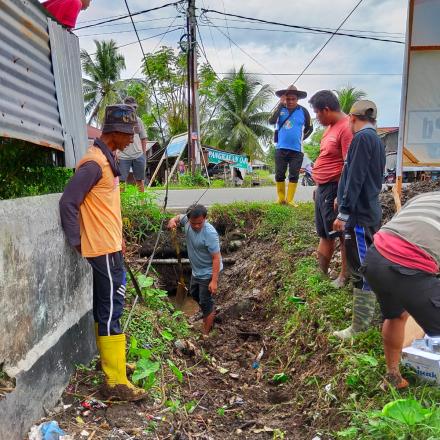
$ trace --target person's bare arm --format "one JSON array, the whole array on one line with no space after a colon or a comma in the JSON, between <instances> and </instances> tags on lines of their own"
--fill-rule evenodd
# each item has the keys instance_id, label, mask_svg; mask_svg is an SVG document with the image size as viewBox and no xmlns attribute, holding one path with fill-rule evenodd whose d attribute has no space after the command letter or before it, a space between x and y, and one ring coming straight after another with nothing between
<instances>
[{"instance_id":1,"label":"person's bare arm","mask_svg":"<svg viewBox=\"0 0 440 440\"><path fill-rule=\"evenodd\" d=\"M171 218L168 223L168 228L171 229L176 229L180 224L180 222L181 216L179 215L176 216Z\"/></svg>"},{"instance_id":2,"label":"person's bare arm","mask_svg":"<svg viewBox=\"0 0 440 440\"><path fill-rule=\"evenodd\" d=\"M145 155L147 151L147 139L145 138L143 139L141 139L141 143L143 154Z\"/></svg>"},{"instance_id":3,"label":"person's bare arm","mask_svg":"<svg viewBox=\"0 0 440 440\"><path fill-rule=\"evenodd\" d=\"M282 108L285 104L285 96L282 96L279 102L271 114L270 118L269 119L269 124L273 124L272 125L276 124L280 114Z\"/></svg>"},{"instance_id":4,"label":"person's bare arm","mask_svg":"<svg viewBox=\"0 0 440 440\"><path fill-rule=\"evenodd\" d=\"M219 251L218 253L212 254L212 277L210 283L208 287L212 295L214 295L217 293L218 281L218 280L220 269L221 254Z\"/></svg>"}]
</instances>

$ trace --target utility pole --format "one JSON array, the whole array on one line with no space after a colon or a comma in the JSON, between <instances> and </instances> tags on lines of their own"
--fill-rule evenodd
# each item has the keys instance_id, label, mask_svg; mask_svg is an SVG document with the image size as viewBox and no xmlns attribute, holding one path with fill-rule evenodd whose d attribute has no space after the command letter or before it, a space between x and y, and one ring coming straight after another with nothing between
<instances>
[{"instance_id":1,"label":"utility pole","mask_svg":"<svg viewBox=\"0 0 440 440\"><path fill-rule=\"evenodd\" d=\"M200 130L199 113L198 85L197 62L197 52L196 39L197 28L195 12L195 0L188 0L187 19L188 47L187 63L188 75L188 156L191 172L193 173L200 168L201 158Z\"/></svg>"}]
</instances>

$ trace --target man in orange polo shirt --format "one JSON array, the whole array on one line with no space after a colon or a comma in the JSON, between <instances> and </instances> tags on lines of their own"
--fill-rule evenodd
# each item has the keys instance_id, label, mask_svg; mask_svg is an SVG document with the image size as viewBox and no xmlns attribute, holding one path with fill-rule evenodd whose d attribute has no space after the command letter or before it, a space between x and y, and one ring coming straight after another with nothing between
<instances>
[{"instance_id":1,"label":"man in orange polo shirt","mask_svg":"<svg viewBox=\"0 0 440 440\"><path fill-rule=\"evenodd\" d=\"M67 185L60 201L60 211L62 226L69 242L91 264L93 271L93 312L95 324L97 346L100 353L102 368L106 377L106 385L102 388L106 396L126 400L139 400L145 397L145 392L129 382L126 375L126 339L122 331L119 320L124 306L126 278L123 262L123 245L119 182L119 172L115 159L115 150L123 150L132 142L137 121L135 110L129 105L115 105L106 107L104 124L101 137L97 139L77 165L75 174Z\"/></svg>"},{"instance_id":2,"label":"man in orange polo shirt","mask_svg":"<svg viewBox=\"0 0 440 440\"><path fill-rule=\"evenodd\" d=\"M322 137L319 156L313 167L313 178L318 185L314 195L315 205L315 220L317 233L320 238L317 252L319 265L324 274L328 273L329 267L335 248L333 225L337 215L335 204L339 179L340 179L345 160L353 135L349 125L349 117L341 111L339 102L335 94L328 90L322 90L313 95L309 102L313 109L320 124L327 127ZM341 241L341 255L342 259L340 276L332 283L337 287L342 287L348 279L345 253L345 249Z\"/></svg>"}]
</instances>

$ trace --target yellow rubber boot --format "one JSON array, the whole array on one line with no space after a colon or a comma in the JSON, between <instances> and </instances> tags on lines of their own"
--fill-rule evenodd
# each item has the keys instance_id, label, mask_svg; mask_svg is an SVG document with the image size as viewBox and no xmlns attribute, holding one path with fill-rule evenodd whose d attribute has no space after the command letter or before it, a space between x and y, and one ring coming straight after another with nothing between
<instances>
[{"instance_id":1,"label":"yellow rubber boot","mask_svg":"<svg viewBox=\"0 0 440 440\"><path fill-rule=\"evenodd\" d=\"M101 358L102 369L106 377L106 386L103 390L107 397L119 400L128 401L135 401L143 399L147 397L147 393L142 389L135 386L128 380L126 373L126 357L125 353L126 347L126 338L124 333L119 335L103 336L98 336L99 344L98 342Z\"/></svg>"},{"instance_id":2,"label":"yellow rubber boot","mask_svg":"<svg viewBox=\"0 0 440 440\"><path fill-rule=\"evenodd\" d=\"M285 183L284 181L282 182L276 182L277 194L278 197L277 202L279 204L284 204L286 203L285 188Z\"/></svg>"},{"instance_id":3,"label":"yellow rubber boot","mask_svg":"<svg viewBox=\"0 0 440 440\"><path fill-rule=\"evenodd\" d=\"M297 187L297 183L295 183L289 182L287 188L287 195L286 200L289 205L296 207L299 206L294 202L294 198L296 191Z\"/></svg>"}]
</instances>

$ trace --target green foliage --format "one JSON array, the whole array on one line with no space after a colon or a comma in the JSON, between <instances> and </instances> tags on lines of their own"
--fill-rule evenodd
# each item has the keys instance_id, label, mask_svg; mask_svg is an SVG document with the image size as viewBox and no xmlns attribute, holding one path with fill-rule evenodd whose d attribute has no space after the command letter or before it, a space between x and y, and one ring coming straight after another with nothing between
<instances>
[{"instance_id":1,"label":"green foliage","mask_svg":"<svg viewBox=\"0 0 440 440\"><path fill-rule=\"evenodd\" d=\"M344 430L337 432L338 438L355 439L360 438L370 440L376 439L381 440L395 439L402 440L434 440L440 438L440 408L437 403L428 402L428 408L423 406L421 402L412 397L407 398L398 398L386 404L381 411L361 411L354 415L354 425Z\"/></svg>"},{"instance_id":2,"label":"green foliage","mask_svg":"<svg viewBox=\"0 0 440 440\"><path fill-rule=\"evenodd\" d=\"M83 80L83 87L85 106L85 114L89 116L88 123L96 120L99 124L103 123L105 107L121 101L121 97L120 93L126 81L120 81L121 71L125 69L125 59L123 55L118 53L116 42L114 40L106 41L99 41L95 40L96 52L93 58L86 50L82 49L80 54L83 73L87 76Z\"/></svg>"},{"instance_id":3,"label":"green foliage","mask_svg":"<svg viewBox=\"0 0 440 440\"><path fill-rule=\"evenodd\" d=\"M309 159L313 162L315 162L319 155L320 151L320 147L319 145L309 144L304 144L304 151Z\"/></svg>"},{"instance_id":4,"label":"green foliage","mask_svg":"<svg viewBox=\"0 0 440 440\"><path fill-rule=\"evenodd\" d=\"M368 95L364 91L358 90L354 87L348 85L337 90L334 91L337 95L340 103L341 109L344 113L349 114L351 108L354 103L359 100L363 99Z\"/></svg>"},{"instance_id":5,"label":"green foliage","mask_svg":"<svg viewBox=\"0 0 440 440\"><path fill-rule=\"evenodd\" d=\"M155 362L145 358L141 358L136 364L136 368L132 376L132 379L135 384L139 384L145 389L150 389L156 382L156 374L160 367L160 362Z\"/></svg>"},{"instance_id":6,"label":"green foliage","mask_svg":"<svg viewBox=\"0 0 440 440\"><path fill-rule=\"evenodd\" d=\"M168 365L173 374L174 374L180 383L184 382L183 381L183 374L181 370L169 359L168 358L167 363Z\"/></svg>"},{"instance_id":7,"label":"green foliage","mask_svg":"<svg viewBox=\"0 0 440 440\"><path fill-rule=\"evenodd\" d=\"M285 383L287 382L289 378L287 374L283 372L284 373L277 373L273 375L272 379L274 383L279 384Z\"/></svg>"},{"instance_id":8,"label":"green foliage","mask_svg":"<svg viewBox=\"0 0 440 440\"><path fill-rule=\"evenodd\" d=\"M121 194L121 203L123 223L123 228L124 236L130 241L140 243L146 238L149 233L157 231L159 228L164 215L156 202L157 198L157 194L153 191L148 189L143 193L138 191L137 187L133 185L126 185L124 190Z\"/></svg>"},{"instance_id":9,"label":"green foliage","mask_svg":"<svg viewBox=\"0 0 440 440\"><path fill-rule=\"evenodd\" d=\"M179 175L179 184L186 187L190 188L199 187L203 187L208 186L208 180L201 174L200 169L193 174L190 172L186 172L183 174Z\"/></svg>"},{"instance_id":10,"label":"green foliage","mask_svg":"<svg viewBox=\"0 0 440 440\"><path fill-rule=\"evenodd\" d=\"M211 180L211 188L222 188L226 187L226 184L224 180L220 179L215 179Z\"/></svg>"},{"instance_id":11,"label":"green foliage","mask_svg":"<svg viewBox=\"0 0 440 440\"><path fill-rule=\"evenodd\" d=\"M15 140L2 139L0 143L0 199L6 199L62 192L69 179L73 175L73 171L70 169L54 166L54 154L53 150L27 143L23 141Z\"/></svg>"},{"instance_id":12,"label":"green foliage","mask_svg":"<svg viewBox=\"0 0 440 440\"><path fill-rule=\"evenodd\" d=\"M319 155L320 151L320 144L325 128L321 127L317 127L311 136L309 142L305 143L304 146L304 151L309 158L312 162L315 162Z\"/></svg>"}]
</instances>

